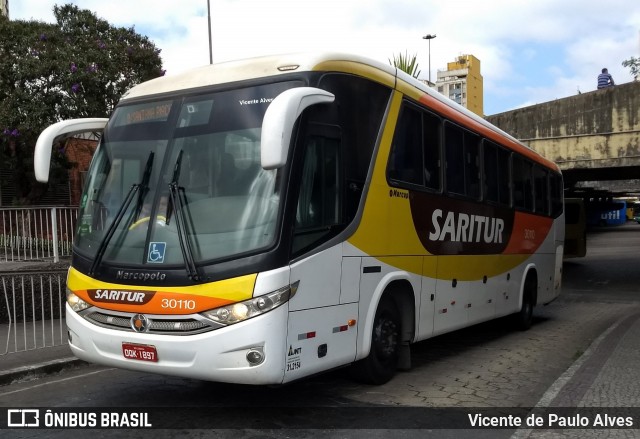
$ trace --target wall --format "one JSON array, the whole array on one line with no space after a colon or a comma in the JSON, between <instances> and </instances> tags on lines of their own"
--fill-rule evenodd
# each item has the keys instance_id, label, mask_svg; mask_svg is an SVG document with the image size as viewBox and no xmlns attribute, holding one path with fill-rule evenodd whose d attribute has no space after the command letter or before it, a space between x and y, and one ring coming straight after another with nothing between
<instances>
[{"instance_id":1,"label":"wall","mask_svg":"<svg viewBox=\"0 0 640 439\"><path fill-rule=\"evenodd\" d=\"M562 169L581 168L601 168L627 166L640 166L640 82L632 82L594 91L490 116L485 119L522 141L543 155L559 164Z\"/></svg>"}]
</instances>

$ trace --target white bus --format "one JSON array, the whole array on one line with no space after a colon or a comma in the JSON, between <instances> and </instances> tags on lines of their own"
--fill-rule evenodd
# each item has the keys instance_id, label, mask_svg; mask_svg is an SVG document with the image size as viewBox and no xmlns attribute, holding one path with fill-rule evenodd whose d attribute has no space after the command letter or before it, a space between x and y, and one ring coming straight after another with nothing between
<instances>
[{"instance_id":1,"label":"white bus","mask_svg":"<svg viewBox=\"0 0 640 439\"><path fill-rule=\"evenodd\" d=\"M35 156L36 178L47 181L52 146L62 138L83 131L104 130L84 186L67 287L68 340L75 355L88 361L121 368L225 382L257 384L281 384L348 364L367 382L383 383L391 379L398 368L410 368L410 343L512 313L524 329L531 325L533 307L553 300L560 292L564 224L561 175L558 167L490 124L391 66L352 55L315 54L268 57L213 65L139 84L124 95L110 119L84 119L60 122L47 128L38 139Z\"/></svg>"}]
</instances>

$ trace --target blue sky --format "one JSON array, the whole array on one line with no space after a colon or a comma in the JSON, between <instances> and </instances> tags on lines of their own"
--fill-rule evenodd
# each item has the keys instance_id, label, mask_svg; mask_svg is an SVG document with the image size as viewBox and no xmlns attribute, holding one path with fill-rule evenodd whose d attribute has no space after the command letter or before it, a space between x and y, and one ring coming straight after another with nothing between
<instances>
[{"instance_id":1,"label":"blue sky","mask_svg":"<svg viewBox=\"0 0 640 439\"><path fill-rule=\"evenodd\" d=\"M488 2L472 0L211 0L214 62L279 53L306 51L336 51L360 54L385 62L400 52L417 56L422 79L428 77L428 44L421 36L428 34L438 35L431 42L431 78L435 80L437 70L442 70L459 55L471 54L480 59L484 85L484 112L490 115L595 89L596 78L602 67L607 67L617 83L633 81L628 69L621 66L623 60L640 55L640 2L628 0L493 0ZM18 0L9 2L11 19L39 20L53 22L52 5L70 2L93 12L117 26L134 26L138 32L147 35L162 51L163 62L168 75L208 63L209 55L206 0L47 0Z\"/></svg>"}]
</instances>

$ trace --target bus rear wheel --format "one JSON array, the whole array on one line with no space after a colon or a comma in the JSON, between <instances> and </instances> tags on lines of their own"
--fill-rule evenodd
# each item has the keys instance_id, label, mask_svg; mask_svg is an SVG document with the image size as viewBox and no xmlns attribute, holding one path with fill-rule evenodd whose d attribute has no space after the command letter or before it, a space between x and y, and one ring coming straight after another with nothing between
<instances>
[{"instance_id":1,"label":"bus rear wheel","mask_svg":"<svg viewBox=\"0 0 640 439\"><path fill-rule=\"evenodd\" d=\"M395 374L398 364L400 345L401 324L399 312L395 303L390 299L383 298L380 303L376 312L373 325L371 343L371 349L369 355L365 358L353 364L351 368L352 377L359 381L371 384L383 384L389 381Z\"/></svg>"}]
</instances>

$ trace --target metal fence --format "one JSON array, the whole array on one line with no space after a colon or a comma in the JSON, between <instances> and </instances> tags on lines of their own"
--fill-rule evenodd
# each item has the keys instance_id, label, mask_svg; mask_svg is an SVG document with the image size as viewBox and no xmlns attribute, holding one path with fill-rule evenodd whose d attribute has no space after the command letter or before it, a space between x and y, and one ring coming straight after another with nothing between
<instances>
[{"instance_id":1,"label":"metal fence","mask_svg":"<svg viewBox=\"0 0 640 439\"><path fill-rule=\"evenodd\" d=\"M64 313L66 282L66 270L53 270L51 271L28 271L0 272L0 356L12 353L61 345L67 342L64 318Z\"/></svg>"},{"instance_id":2,"label":"metal fence","mask_svg":"<svg viewBox=\"0 0 640 439\"><path fill-rule=\"evenodd\" d=\"M23 208L0 208L0 261L52 260L57 263L60 257L70 256L73 238L77 221L77 207L27 207Z\"/></svg>"}]
</instances>

